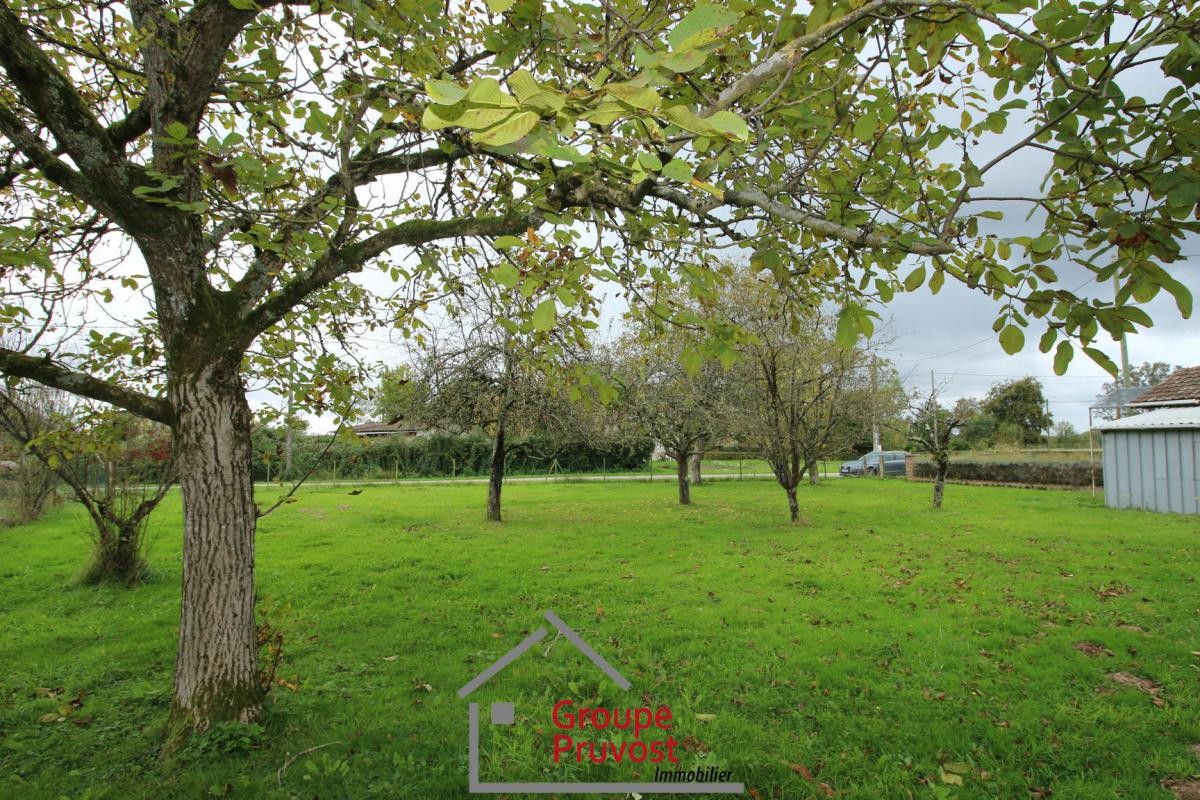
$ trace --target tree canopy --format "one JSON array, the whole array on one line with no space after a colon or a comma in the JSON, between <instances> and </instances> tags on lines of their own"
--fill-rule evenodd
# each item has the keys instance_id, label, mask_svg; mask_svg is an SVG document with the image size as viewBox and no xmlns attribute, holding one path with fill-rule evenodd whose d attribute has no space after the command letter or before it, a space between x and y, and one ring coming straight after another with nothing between
<instances>
[{"instance_id":1,"label":"tree canopy","mask_svg":"<svg viewBox=\"0 0 1200 800\"><path fill-rule=\"evenodd\" d=\"M1195 163L1200 116L1191 87L1200 71L1195 4L1048 0L819 0L807 9L766 0L708 3L546 0L487 0L486 5L346 0L147 0L83 5L0 1L0 241L5 289L0 325L23 344L0 349L0 371L103 401L171 426L185 504L184 595L174 708L178 727L206 728L215 719L255 719L261 711L253 632L253 495L246 382L289 398L289 411L351 409L355 387L351 334L363 325L413 331L427 302L482 281L523 297L522 312L501 324L523 331L549 331L565 308L581 330L598 314L597 284L610 280L661 317L674 315L661 284L679 282L697 296L713 289L705 256L718 248L739 247L785 291L841 307L837 330L844 343L872 330L871 302L956 279L997 299L996 331L1006 351L1021 349L1027 325L1043 329L1039 344L1063 371L1077 347L1111 369L1095 340L1151 324L1137 304L1167 290L1186 316L1192 299L1170 272L1200 199ZM1045 178L1020 196L995 196L985 182L1023 152L1045 155ZM1112 302L1081 296L1057 275L1064 257L1120 289ZM987 227L1000 203L1035 212L1027 234L1001 238Z\"/></svg>"}]
</instances>

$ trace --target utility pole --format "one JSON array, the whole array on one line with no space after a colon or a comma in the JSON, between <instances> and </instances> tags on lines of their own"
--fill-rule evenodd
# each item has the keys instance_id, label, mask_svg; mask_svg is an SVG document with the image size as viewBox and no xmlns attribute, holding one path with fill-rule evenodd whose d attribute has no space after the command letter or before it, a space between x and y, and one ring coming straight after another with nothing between
<instances>
[{"instance_id":1,"label":"utility pole","mask_svg":"<svg viewBox=\"0 0 1200 800\"><path fill-rule=\"evenodd\" d=\"M1130 369L1127 346L1126 335L1123 330L1118 340L1120 357L1120 364L1119 379L1117 383L1117 399L1116 418L1120 419L1123 406L1125 402L1126 389L1130 387ZM1113 280L1114 290L1114 303L1120 288L1118 276L1114 276Z\"/></svg>"},{"instance_id":2,"label":"utility pole","mask_svg":"<svg viewBox=\"0 0 1200 800\"><path fill-rule=\"evenodd\" d=\"M930 405L932 420L932 440L935 450L939 448L938 433L937 427L938 407L936 397L936 387L933 369L930 373L931 390L929 403Z\"/></svg>"},{"instance_id":3,"label":"utility pole","mask_svg":"<svg viewBox=\"0 0 1200 800\"><path fill-rule=\"evenodd\" d=\"M880 431L878 416L879 412L877 400L878 399L877 386L877 364L875 355L872 353L870 359L871 400L872 408L872 439L873 449L876 453L882 451Z\"/></svg>"}]
</instances>

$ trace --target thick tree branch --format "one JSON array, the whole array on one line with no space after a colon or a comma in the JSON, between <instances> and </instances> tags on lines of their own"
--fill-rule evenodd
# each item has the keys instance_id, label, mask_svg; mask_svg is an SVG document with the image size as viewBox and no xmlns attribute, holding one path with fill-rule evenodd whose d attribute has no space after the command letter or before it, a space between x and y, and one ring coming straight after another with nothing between
<instances>
[{"instance_id":1,"label":"thick tree branch","mask_svg":"<svg viewBox=\"0 0 1200 800\"><path fill-rule=\"evenodd\" d=\"M397 154L372 158L364 151L353 159L349 168L349 179L354 186L363 185L381 176L406 173L449 164L468 155L466 149L456 148L447 152L439 148L404 154ZM243 307L249 308L267 294L274 278L270 272L281 265L274 253L262 253L255 259L232 289ZM344 176L341 171L330 176L320 189L289 214L289 220L279 233L279 240L284 242L293 230L309 227L313 222L312 217L326 198L343 190ZM236 226L230 225L230 229L214 231L209 243L213 247Z\"/></svg>"},{"instance_id":2,"label":"thick tree branch","mask_svg":"<svg viewBox=\"0 0 1200 800\"><path fill-rule=\"evenodd\" d=\"M173 424L173 414L165 399L155 398L53 362L47 357L33 357L5 348L0 348L0 373L11 376L27 378L57 389L117 406L142 417L168 425Z\"/></svg>"},{"instance_id":3,"label":"thick tree branch","mask_svg":"<svg viewBox=\"0 0 1200 800\"><path fill-rule=\"evenodd\" d=\"M542 222L541 214L534 208L499 216L458 218L449 220L414 220L398 224L359 241L340 248L331 248L309 268L293 278L279 290L245 313L241 346L248 346L253 339L279 320L306 297L344 275L361 270L366 263L390 249L400 246L415 246L445 239L461 237L491 237L520 234Z\"/></svg>"},{"instance_id":4,"label":"thick tree branch","mask_svg":"<svg viewBox=\"0 0 1200 800\"><path fill-rule=\"evenodd\" d=\"M123 152L89 110L72 84L31 40L21 22L4 1L0 0L0 64L27 106L48 129L85 176L102 191L113 208L128 206L131 202L133 166L125 160Z\"/></svg>"}]
</instances>

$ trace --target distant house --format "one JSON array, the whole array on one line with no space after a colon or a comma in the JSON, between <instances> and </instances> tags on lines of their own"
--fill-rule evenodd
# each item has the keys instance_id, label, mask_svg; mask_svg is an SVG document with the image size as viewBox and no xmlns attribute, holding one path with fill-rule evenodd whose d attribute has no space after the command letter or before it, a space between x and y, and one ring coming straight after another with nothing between
<instances>
[{"instance_id":1,"label":"distant house","mask_svg":"<svg viewBox=\"0 0 1200 800\"><path fill-rule=\"evenodd\" d=\"M358 436L368 438L401 435L412 438L423 435L427 432L401 419L393 422L369 422L354 426L351 430Z\"/></svg>"},{"instance_id":2,"label":"distant house","mask_svg":"<svg viewBox=\"0 0 1200 800\"><path fill-rule=\"evenodd\" d=\"M1133 401L1128 403L1128 407L1143 409L1185 406L1200 406L1200 366L1177 369L1160 383L1139 395Z\"/></svg>"},{"instance_id":3,"label":"distant house","mask_svg":"<svg viewBox=\"0 0 1200 800\"><path fill-rule=\"evenodd\" d=\"M1105 504L1110 507L1190 514L1200 514L1200 404L1185 405L1176 400L1162 399L1164 407L1100 425L1104 440L1103 444ZM1186 395L1188 391L1178 391L1167 397Z\"/></svg>"}]
</instances>

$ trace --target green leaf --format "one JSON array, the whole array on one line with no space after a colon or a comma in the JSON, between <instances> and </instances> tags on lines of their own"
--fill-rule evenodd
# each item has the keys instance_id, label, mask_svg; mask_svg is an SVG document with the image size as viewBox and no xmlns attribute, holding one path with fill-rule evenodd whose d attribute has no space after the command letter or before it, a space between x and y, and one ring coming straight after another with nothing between
<instances>
[{"instance_id":1,"label":"green leaf","mask_svg":"<svg viewBox=\"0 0 1200 800\"><path fill-rule=\"evenodd\" d=\"M1193 306L1193 299L1189 290L1185 285L1164 273L1158 279L1158 283L1169 293L1173 296L1181 316L1186 319L1191 317Z\"/></svg>"},{"instance_id":2,"label":"green leaf","mask_svg":"<svg viewBox=\"0 0 1200 800\"><path fill-rule=\"evenodd\" d=\"M536 130L529 138L527 148L529 152L556 160L566 161L574 163L584 163L588 161L589 157L574 147L560 143L552 132L541 135Z\"/></svg>"},{"instance_id":3,"label":"green leaf","mask_svg":"<svg viewBox=\"0 0 1200 800\"><path fill-rule=\"evenodd\" d=\"M843 308L839 315L836 328L836 342L844 348L850 348L854 346L857 340L859 332L856 313L858 309L848 306Z\"/></svg>"},{"instance_id":4,"label":"green leaf","mask_svg":"<svg viewBox=\"0 0 1200 800\"><path fill-rule=\"evenodd\" d=\"M1104 352L1094 348L1084 347L1084 352L1089 358L1112 376L1117 377L1119 373L1117 366Z\"/></svg>"},{"instance_id":5,"label":"green leaf","mask_svg":"<svg viewBox=\"0 0 1200 800\"><path fill-rule=\"evenodd\" d=\"M660 58L658 62L659 66L679 74L687 73L703 65L707 59L707 53L702 50L687 50L682 52L672 52Z\"/></svg>"},{"instance_id":6,"label":"green leaf","mask_svg":"<svg viewBox=\"0 0 1200 800\"><path fill-rule=\"evenodd\" d=\"M457 84L450 81L434 79L425 82L426 94L438 105L454 105L467 96L467 90Z\"/></svg>"},{"instance_id":7,"label":"green leaf","mask_svg":"<svg viewBox=\"0 0 1200 800\"><path fill-rule=\"evenodd\" d=\"M716 131L726 138L746 143L749 137L749 129L747 123L738 115L728 111L718 111L707 118L708 124Z\"/></svg>"},{"instance_id":8,"label":"green leaf","mask_svg":"<svg viewBox=\"0 0 1200 800\"><path fill-rule=\"evenodd\" d=\"M514 4L516 0L486 0L486 4L490 11L497 14L502 13L510 9Z\"/></svg>"},{"instance_id":9,"label":"green leaf","mask_svg":"<svg viewBox=\"0 0 1200 800\"><path fill-rule=\"evenodd\" d=\"M687 105L675 105L663 108L661 112L662 116L672 123L681 128L692 133L703 135L716 133L708 121L698 116Z\"/></svg>"},{"instance_id":10,"label":"green leaf","mask_svg":"<svg viewBox=\"0 0 1200 800\"><path fill-rule=\"evenodd\" d=\"M663 165L660 159L654 154L644 151L638 153L637 160L638 164L647 172L658 172L663 169Z\"/></svg>"},{"instance_id":11,"label":"green leaf","mask_svg":"<svg viewBox=\"0 0 1200 800\"><path fill-rule=\"evenodd\" d=\"M511 109L487 107L483 108L466 108L453 124L475 131L480 131L490 128L511 117L514 113Z\"/></svg>"},{"instance_id":12,"label":"green leaf","mask_svg":"<svg viewBox=\"0 0 1200 800\"><path fill-rule=\"evenodd\" d=\"M506 108L515 108L517 104L515 98L503 92L498 81L493 78L483 78L476 81L468 88L465 100L473 105Z\"/></svg>"},{"instance_id":13,"label":"green leaf","mask_svg":"<svg viewBox=\"0 0 1200 800\"><path fill-rule=\"evenodd\" d=\"M539 85L528 70L522 69L513 73L508 79L508 84L521 106L531 107L547 113L556 113L564 107L566 102L566 95L561 92Z\"/></svg>"},{"instance_id":14,"label":"green leaf","mask_svg":"<svg viewBox=\"0 0 1200 800\"><path fill-rule=\"evenodd\" d=\"M703 359L698 350L693 347L686 347L681 354L681 364L686 374L690 376L694 376L698 374L702 366Z\"/></svg>"},{"instance_id":15,"label":"green leaf","mask_svg":"<svg viewBox=\"0 0 1200 800\"><path fill-rule=\"evenodd\" d=\"M914 291L924 284L926 277L926 268L922 265L913 270L904 280L903 284L905 291L910 292Z\"/></svg>"},{"instance_id":16,"label":"green leaf","mask_svg":"<svg viewBox=\"0 0 1200 800\"><path fill-rule=\"evenodd\" d=\"M620 102L605 102L579 116L581 120L602 126L606 126L630 114Z\"/></svg>"},{"instance_id":17,"label":"green leaf","mask_svg":"<svg viewBox=\"0 0 1200 800\"><path fill-rule=\"evenodd\" d=\"M479 144L497 147L513 143L524 137L539 122L539 115L531 111L522 111L514 114L505 121L486 130L472 134L472 139Z\"/></svg>"},{"instance_id":18,"label":"green leaf","mask_svg":"<svg viewBox=\"0 0 1200 800\"><path fill-rule=\"evenodd\" d=\"M1024 334L1021 328L1013 324L1009 324L1000 332L999 339L1001 346L1007 354L1012 355L1018 352L1023 348L1025 339Z\"/></svg>"},{"instance_id":19,"label":"green leaf","mask_svg":"<svg viewBox=\"0 0 1200 800\"><path fill-rule=\"evenodd\" d=\"M685 161L679 158L674 158L663 166L661 174L664 177L683 183L689 182L693 176L693 171L691 166Z\"/></svg>"},{"instance_id":20,"label":"green leaf","mask_svg":"<svg viewBox=\"0 0 1200 800\"><path fill-rule=\"evenodd\" d=\"M507 235L499 237L493 241L493 246L501 250L516 248L520 248L526 246L527 242L519 237L510 235Z\"/></svg>"},{"instance_id":21,"label":"green leaf","mask_svg":"<svg viewBox=\"0 0 1200 800\"><path fill-rule=\"evenodd\" d=\"M627 83L612 83L604 87L606 93L616 99L636 108L648 111L652 111L660 106L663 99L653 87L637 86Z\"/></svg>"},{"instance_id":22,"label":"green leaf","mask_svg":"<svg viewBox=\"0 0 1200 800\"><path fill-rule=\"evenodd\" d=\"M1038 254L1046 254L1052 252L1058 243L1057 237L1046 234L1038 237L1032 240L1029 245L1032 252Z\"/></svg>"},{"instance_id":23,"label":"green leaf","mask_svg":"<svg viewBox=\"0 0 1200 800\"><path fill-rule=\"evenodd\" d=\"M552 298L548 298L539 303L532 316L531 320L534 330L541 331L547 331L553 328L555 324L557 316L557 311L555 302Z\"/></svg>"},{"instance_id":24,"label":"green leaf","mask_svg":"<svg viewBox=\"0 0 1200 800\"><path fill-rule=\"evenodd\" d=\"M424 110L421 121L421 126L426 130L437 130L458 125L458 120L464 112L464 108L460 106L429 105Z\"/></svg>"},{"instance_id":25,"label":"green leaf","mask_svg":"<svg viewBox=\"0 0 1200 800\"><path fill-rule=\"evenodd\" d=\"M855 139L865 142L873 140L877 123L875 117L870 115L865 115L858 118L853 127L853 135Z\"/></svg>"},{"instance_id":26,"label":"green leaf","mask_svg":"<svg viewBox=\"0 0 1200 800\"><path fill-rule=\"evenodd\" d=\"M739 17L737 13L724 6L707 3L700 3L672 29L667 38L672 50L683 51L702 46L716 40L723 33L737 23Z\"/></svg>"},{"instance_id":27,"label":"green leaf","mask_svg":"<svg viewBox=\"0 0 1200 800\"><path fill-rule=\"evenodd\" d=\"M1058 337L1057 331L1053 328L1048 328L1040 339L1038 346L1041 353L1048 353L1053 346Z\"/></svg>"},{"instance_id":28,"label":"green leaf","mask_svg":"<svg viewBox=\"0 0 1200 800\"><path fill-rule=\"evenodd\" d=\"M518 270L510 264L506 263L502 263L493 269L488 273L489 277L495 282L509 289L513 288L520 282L520 275ZM495 246L500 247L498 239Z\"/></svg>"},{"instance_id":29,"label":"green leaf","mask_svg":"<svg viewBox=\"0 0 1200 800\"><path fill-rule=\"evenodd\" d=\"M167 125L165 131L168 137L176 141L182 141L188 138L188 128L182 123L178 121L173 121Z\"/></svg>"},{"instance_id":30,"label":"green leaf","mask_svg":"<svg viewBox=\"0 0 1200 800\"><path fill-rule=\"evenodd\" d=\"M1053 367L1056 375L1064 375L1074 355L1074 349L1070 341L1064 340L1058 344L1055 354Z\"/></svg>"}]
</instances>

